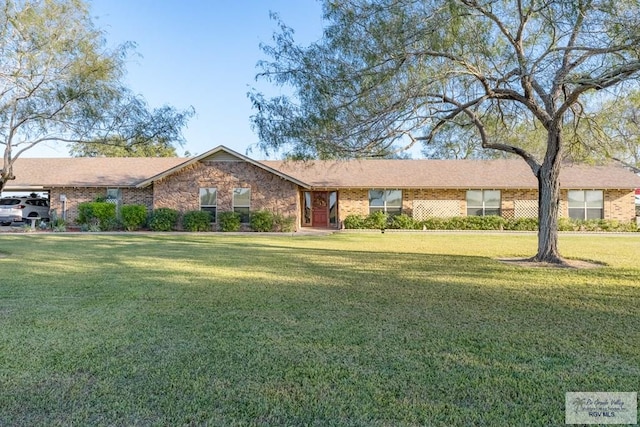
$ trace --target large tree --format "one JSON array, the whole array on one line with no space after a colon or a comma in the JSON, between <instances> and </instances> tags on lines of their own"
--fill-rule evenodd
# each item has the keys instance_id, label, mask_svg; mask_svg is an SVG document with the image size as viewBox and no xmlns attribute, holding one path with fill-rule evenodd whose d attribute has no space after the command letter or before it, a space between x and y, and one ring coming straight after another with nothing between
<instances>
[{"instance_id":1,"label":"large tree","mask_svg":"<svg viewBox=\"0 0 640 427\"><path fill-rule=\"evenodd\" d=\"M565 129L567 146L563 151L563 157L568 162L601 163L616 161L633 171L640 174L640 92L637 88L601 102L592 102L588 112L584 111L576 130L575 125ZM516 155L496 150L485 150L472 122L462 117L444 126L423 148L423 155L428 158L473 159L512 157ZM546 146L546 130L534 122L516 118L517 123L508 125L503 117L498 117L493 122L485 117L485 125L492 138L521 147L538 158L543 158Z\"/></svg>"},{"instance_id":2,"label":"large tree","mask_svg":"<svg viewBox=\"0 0 640 427\"><path fill-rule=\"evenodd\" d=\"M249 94L257 111L251 120L260 137L260 147L267 151L291 151L311 155L326 153L336 156L355 157L383 151L393 144L429 143L440 131L458 123L472 125L484 148L515 154L528 164L539 183L539 220L538 247L534 260L558 263L564 262L558 251L559 175L564 151L573 138L579 139L580 119L587 110L584 105L602 91L611 96L627 82L638 78L640 67L640 2L636 0L325 0L324 7L326 26L321 40L306 47L296 44L291 29L282 24L273 45L262 47L271 60L261 61L259 77L292 88L291 94L269 98L255 91ZM542 155L538 156L519 145L515 139L505 140L491 130L497 118L507 126L519 123L532 123L543 129L545 143Z\"/></svg>"},{"instance_id":3,"label":"large tree","mask_svg":"<svg viewBox=\"0 0 640 427\"><path fill-rule=\"evenodd\" d=\"M123 45L113 49L107 48L103 31L94 27L85 3L81 0L0 0L0 144L4 146L3 162L0 171L0 191L13 176L13 163L26 151L44 142L67 144L90 142L109 142L116 138L126 141L181 140L181 129L192 114L190 110L178 111L170 106L151 110L143 98L134 94L122 83L125 71L125 61L131 45Z\"/></svg>"}]
</instances>

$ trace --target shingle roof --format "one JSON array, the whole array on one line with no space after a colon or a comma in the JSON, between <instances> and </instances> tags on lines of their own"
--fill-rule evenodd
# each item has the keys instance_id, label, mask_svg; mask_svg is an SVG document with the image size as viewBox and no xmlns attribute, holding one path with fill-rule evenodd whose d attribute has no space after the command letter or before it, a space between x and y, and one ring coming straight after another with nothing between
<instances>
[{"instance_id":1,"label":"shingle roof","mask_svg":"<svg viewBox=\"0 0 640 427\"><path fill-rule=\"evenodd\" d=\"M57 187L132 187L152 176L186 161L186 158L177 158L162 157L158 158L20 158L15 161L13 171L16 179L9 182L8 187L32 186Z\"/></svg>"},{"instance_id":2,"label":"shingle roof","mask_svg":"<svg viewBox=\"0 0 640 427\"><path fill-rule=\"evenodd\" d=\"M537 183L531 171L523 160L373 160L288 162L278 161L259 161L254 162L300 185L316 188L449 188L522 189L537 188ZM9 182L7 188L30 187L133 187L181 169L195 159L183 158L19 158L14 165L15 180ZM564 165L560 175L561 187L567 189L625 189L640 188L640 177L617 165L600 166ZM234 152L223 147L226 152Z\"/></svg>"},{"instance_id":3,"label":"shingle roof","mask_svg":"<svg viewBox=\"0 0 640 427\"><path fill-rule=\"evenodd\" d=\"M294 162L288 161L264 161L263 163L307 183L314 188L464 188L528 189L537 187L537 181L528 165L522 160L385 160L373 160L329 161ZM564 165L560 175L561 187L567 189L583 189L587 188L602 189L623 189L640 187L640 178L622 167L613 164L608 166Z\"/></svg>"}]
</instances>

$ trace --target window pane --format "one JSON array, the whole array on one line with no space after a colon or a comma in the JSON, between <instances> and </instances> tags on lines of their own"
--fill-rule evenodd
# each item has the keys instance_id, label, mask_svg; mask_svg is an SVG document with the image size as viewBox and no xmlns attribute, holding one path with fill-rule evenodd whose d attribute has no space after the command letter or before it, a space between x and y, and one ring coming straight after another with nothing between
<instances>
[{"instance_id":1,"label":"window pane","mask_svg":"<svg viewBox=\"0 0 640 427\"><path fill-rule=\"evenodd\" d=\"M199 191L200 199L200 203L201 207L208 206L217 206L217 192L216 188L200 188Z\"/></svg>"},{"instance_id":2,"label":"window pane","mask_svg":"<svg viewBox=\"0 0 640 427\"><path fill-rule=\"evenodd\" d=\"M251 192L250 188L235 188L233 195L233 206L239 206L246 207L250 206L250 202Z\"/></svg>"},{"instance_id":3,"label":"window pane","mask_svg":"<svg viewBox=\"0 0 640 427\"><path fill-rule=\"evenodd\" d=\"M249 223L250 219L250 216L249 207L234 207L234 212L238 213L240 216L242 224L243 223Z\"/></svg>"},{"instance_id":4,"label":"window pane","mask_svg":"<svg viewBox=\"0 0 640 427\"><path fill-rule=\"evenodd\" d=\"M467 203L468 207L481 207L482 205L482 191L480 190L468 190L467 193Z\"/></svg>"},{"instance_id":5,"label":"window pane","mask_svg":"<svg viewBox=\"0 0 640 427\"><path fill-rule=\"evenodd\" d=\"M401 207L387 207L386 213L390 216L400 215L402 212L402 211Z\"/></svg>"},{"instance_id":6,"label":"window pane","mask_svg":"<svg viewBox=\"0 0 640 427\"><path fill-rule=\"evenodd\" d=\"M587 210L586 208L586 213L587 219L602 219L603 217L603 210L598 208L588 208Z\"/></svg>"},{"instance_id":7,"label":"window pane","mask_svg":"<svg viewBox=\"0 0 640 427\"><path fill-rule=\"evenodd\" d=\"M569 217L573 219L576 219L581 220L585 219L585 212L584 208L569 208L568 213L569 211Z\"/></svg>"},{"instance_id":8,"label":"window pane","mask_svg":"<svg viewBox=\"0 0 640 427\"><path fill-rule=\"evenodd\" d=\"M483 210L480 208L481 209L475 208L468 208L467 211L467 216L482 216L483 214Z\"/></svg>"},{"instance_id":9,"label":"window pane","mask_svg":"<svg viewBox=\"0 0 640 427\"><path fill-rule=\"evenodd\" d=\"M369 204L370 208L375 207L383 207L384 205L384 191L382 190L377 190L373 189L375 190L369 190Z\"/></svg>"},{"instance_id":10,"label":"window pane","mask_svg":"<svg viewBox=\"0 0 640 427\"><path fill-rule=\"evenodd\" d=\"M500 208L501 195L499 190L484 190L484 196L485 208Z\"/></svg>"},{"instance_id":11,"label":"window pane","mask_svg":"<svg viewBox=\"0 0 640 427\"><path fill-rule=\"evenodd\" d=\"M334 225L337 224L337 192L334 191L329 193L329 223Z\"/></svg>"},{"instance_id":12,"label":"window pane","mask_svg":"<svg viewBox=\"0 0 640 427\"><path fill-rule=\"evenodd\" d=\"M583 208L584 206L584 191L580 190L572 190L568 191L568 204L569 208Z\"/></svg>"},{"instance_id":13,"label":"window pane","mask_svg":"<svg viewBox=\"0 0 640 427\"><path fill-rule=\"evenodd\" d=\"M585 192L586 204L587 208L603 208L603 192L600 190L590 190Z\"/></svg>"},{"instance_id":14,"label":"window pane","mask_svg":"<svg viewBox=\"0 0 640 427\"><path fill-rule=\"evenodd\" d=\"M385 195L387 208L391 207L400 208L402 207L402 191L400 190L387 190Z\"/></svg>"},{"instance_id":15,"label":"window pane","mask_svg":"<svg viewBox=\"0 0 640 427\"><path fill-rule=\"evenodd\" d=\"M216 207L202 207L201 210L209 213L211 218L211 222L216 222L216 211L217 211Z\"/></svg>"},{"instance_id":16,"label":"window pane","mask_svg":"<svg viewBox=\"0 0 640 427\"><path fill-rule=\"evenodd\" d=\"M118 201L122 199L122 193L121 189L116 189L108 188L107 191L106 196L107 200L118 200Z\"/></svg>"},{"instance_id":17,"label":"window pane","mask_svg":"<svg viewBox=\"0 0 640 427\"><path fill-rule=\"evenodd\" d=\"M304 196L303 201L304 204L303 209L304 214L303 221L304 224L311 224L311 192L304 192Z\"/></svg>"}]
</instances>

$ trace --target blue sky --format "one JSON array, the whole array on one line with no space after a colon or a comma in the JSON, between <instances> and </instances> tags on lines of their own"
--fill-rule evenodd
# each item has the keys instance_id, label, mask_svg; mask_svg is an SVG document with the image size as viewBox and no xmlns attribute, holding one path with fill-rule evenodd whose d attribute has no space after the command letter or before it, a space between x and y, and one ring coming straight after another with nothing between
<instances>
[{"instance_id":1,"label":"blue sky","mask_svg":"<svg viewBox=\"0 0 640 427\"><path fill-rule=\"evenodd\" d=\"M278 13L284 22L295 30L295 40L305 44L320 38L322 30L321 5L315 0L91 0L90 5L95 24L107 33L107 44L115 46L131 40L138 45L129 62L127 81L132 90L144 96L152 108L168 104L180 109L193 106L197 112L183 132L187 143L177 149L180 156L187 150L193 155L202 153L221 144L244 154L248 147L258 141L250 126L251 105L246 94L252 86L268 92L274 90L264 82L255 83L256 62L266 58L259 49L260 42L270 44L272 34L277 28L276 23L269 18L269 10ZM26 154L31 157L68 156L66 145L51 145L47 147L39 147ZM265 158L262 153L254 152L250 155L255 158Z\"/></svg>"}]
</instances>

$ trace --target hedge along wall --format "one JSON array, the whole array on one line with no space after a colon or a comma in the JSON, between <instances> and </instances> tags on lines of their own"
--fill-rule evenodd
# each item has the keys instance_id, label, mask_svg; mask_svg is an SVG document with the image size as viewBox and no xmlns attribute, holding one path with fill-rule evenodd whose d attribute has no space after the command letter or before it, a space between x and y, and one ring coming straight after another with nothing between
<instances>
[{"instance_id":1,"label":"hedge along wall","mask_svg":"<svg viewBox=\"0 0 640 427\"><path fill-rule=\"evenodd\" d=\"M59 200L61 195L66 195L66 218L69 223L75 224L78 216L78 204L85 202L91 202L96 200L97 197L106 197L107 188L93 187L77 188L65 187L53 188L50 191L50 208L56 211L58 216L62 216L63 203ZM138 204L146 206L149 211L153 208L153 189L149 187L140 189L134 188L122 188L122 204Z\"/></svg>"}]
</instances>

